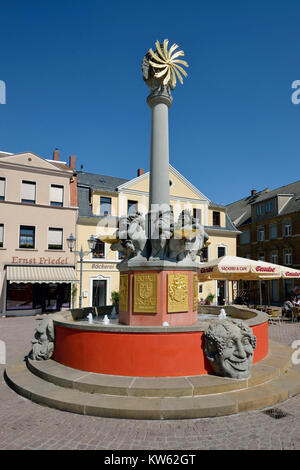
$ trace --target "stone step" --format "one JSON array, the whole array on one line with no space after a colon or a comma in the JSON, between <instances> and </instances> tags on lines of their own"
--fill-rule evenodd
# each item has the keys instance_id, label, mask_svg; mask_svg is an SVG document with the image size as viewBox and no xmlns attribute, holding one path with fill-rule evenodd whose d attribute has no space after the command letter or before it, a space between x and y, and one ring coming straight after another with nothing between
<instances>
[{"instance_id":1,"label":"stone step","mask_svg":"<svg viewBox=\"0 0 300 470\"><path fill-rule=\"evenodd\" d=\"M34 402L58 409L81 414L106 417L138 419L181 419L207 417L222 416L268 407L300 393L300 368L291 368L281 375L264 384L252 386L248 389L196 396L190 396L170 397L166 396L158 397L126 396L90 393L60 386L46 381L35 375L27 368L26 362L8 365L6 369L6 381L11 388L21 395Z\"/></svg>"},{"instance_id":2,"label":"stone step","mask_svg":"<svg viewBox=\"0 0 300 470\"><path fill-rule=\"evenodd\" d=\"M123 396L150 397L187 397L213 394L245 389L267 382L279 376L290 367L291 349L273 342L270 347L270 352L265 359L252 366L251 375L248 379L239 380L208 375L181 377L135 377L117 376L85 372L65 366L52 360L44 361L35 361L28 359L28 367L33 374L49 382L62 387L71 388L84 392Z\"/></svg>"}]
</instances>

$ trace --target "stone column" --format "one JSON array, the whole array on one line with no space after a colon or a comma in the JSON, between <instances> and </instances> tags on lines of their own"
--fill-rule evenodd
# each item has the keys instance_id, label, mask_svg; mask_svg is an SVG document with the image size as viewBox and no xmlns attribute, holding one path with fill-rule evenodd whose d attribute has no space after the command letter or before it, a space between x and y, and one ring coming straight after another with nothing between
<instances>
[{"instance_id":1,"label":"stone column","mask_svg":"<svg viewBox=\"0 0 300 470\"><path fill-rule=\"evenodd\" d=\"M163 93L155 95L150 94L147 100L148 104L152 111L151 114L151 134L150 157L150 180L149 211L151 212L158 209L157 207L153 207L153 205L164 205L169 206L169 139L168 116L168 109L171 105L173 100L171 96Z\"/></svg>"}]
</instances>

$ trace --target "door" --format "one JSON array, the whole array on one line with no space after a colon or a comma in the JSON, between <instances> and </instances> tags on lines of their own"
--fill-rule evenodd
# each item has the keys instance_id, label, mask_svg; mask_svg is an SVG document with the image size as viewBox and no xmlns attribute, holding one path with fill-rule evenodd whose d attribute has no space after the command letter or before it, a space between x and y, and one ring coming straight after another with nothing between
<instances>
[{"instance_id":1,"label":"door","mask_svg":"<svg viewBox=\"0 0 300 470\"><path fill-rule=\"evenodd\" d=\"M224 305L225 303L226 296L226 292L225 281L217 281L217 301L218 305Z\"/></svg>"},{"instance_id":2,"label":"door","mask_svg":"<svg viewBox=\"0 0 300 470\"><path fill-rule=\"evenodd\" d=\"M107 285L107 281L105 280L93 280L93 293L92 306L98 307L103 306L105 306L107 301L106 297Z\"/></svg>"}]
</instances>

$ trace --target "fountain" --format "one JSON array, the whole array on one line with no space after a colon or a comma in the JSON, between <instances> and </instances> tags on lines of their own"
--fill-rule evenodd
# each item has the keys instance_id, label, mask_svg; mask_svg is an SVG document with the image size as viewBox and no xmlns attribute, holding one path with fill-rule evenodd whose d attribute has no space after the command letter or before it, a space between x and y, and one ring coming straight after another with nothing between
<instances>
[{"instance_id":1,"label":"fountain","mask_svg":"<svg viewBox=\"0 0 300 470\"><path fill-rule=\"evenodd\" d=\"M19 393L39 403L78 413L114 417L149 419L170 419L218 416L270 405L288 397L299 385L294 370L285 385L281 380L283 373L287 378L290 365L290 350L275 344L269 350L268 335L268 315L242 306L226 305L226 309L215 306L201 306L198 313L198 256L209 239L203 226L185 209L175 221L169 202L168 112L173 100L170 92L175 88L177 79L182 83L187 63L179 58L184 55L175 43L168 49L168 41L164 40L146 54L142 62L143 79L150 89L147 101L151 111L150 186L149 212L145 217L138 212L120 218L116 233L110 238L99 237L123 254L123 260L119 263L120 279L118 316L115 308L108 319L109 312L98 308L76 309L57 313L36 329L32 353L26 362L6 369L7 382ZM49 381L49 391L44 382Z\"/></svg>"}]
</instances>

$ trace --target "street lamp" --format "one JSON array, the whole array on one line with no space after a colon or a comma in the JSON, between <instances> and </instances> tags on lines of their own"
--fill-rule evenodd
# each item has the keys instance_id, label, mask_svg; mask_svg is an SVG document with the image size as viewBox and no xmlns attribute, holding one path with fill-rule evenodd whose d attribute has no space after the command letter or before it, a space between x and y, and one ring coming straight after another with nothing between
<instances>
[{"instance_id":1,"label":"street lamp","mask_svg":"<svg viewBox=\"0 0 300 470\"><path fill-rule=\"evenodd\" d=\"M71 233L67 240L68 247L70 251L77 255L79 255L80 265L80 277L79 298L79 308L82 308L82 282L83 262L84 256L94 251L96 246L97 239L92 235L90 237L87 241L89 246L89 251L83 251L82 246L80 250L81 251L78 251L74 250L76 242L76 238Z\"/></svg>"}]
</instances>

